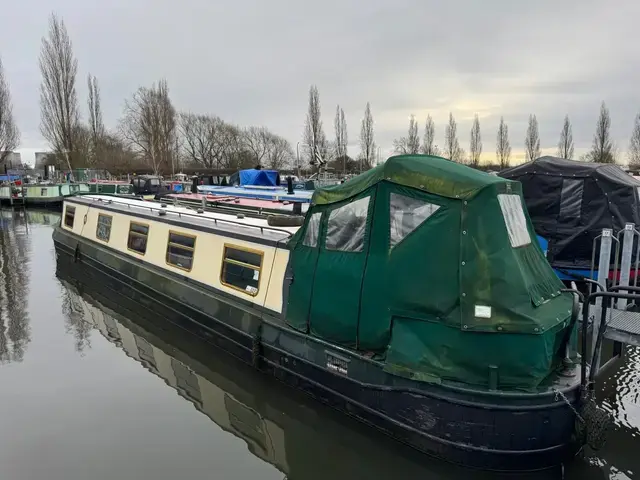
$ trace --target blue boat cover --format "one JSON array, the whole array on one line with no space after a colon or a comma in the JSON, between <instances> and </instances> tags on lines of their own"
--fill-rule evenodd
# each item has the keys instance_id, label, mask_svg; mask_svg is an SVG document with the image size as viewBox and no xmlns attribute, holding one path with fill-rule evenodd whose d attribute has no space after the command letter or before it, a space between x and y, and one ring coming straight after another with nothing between
<instances>
[{"instance_id":1,"label":"blue boat cover","mask_svg":"<svg viewBox=\"0 0 640 480\"><path fill-rule=\"evenodd\" d=\"M278 186L278 171L274 170L266 170L248 169L239 171L240 183L241 186L249 186L253 185L258 186Z\"/></svg>"},{"instance_id":2,"label":"blue boat cover","mask_svg":"<svg viewBox=\"0 0 640 480\"><path fill-rule=\"evenodd\" d=\"M0 182L3 181L14 181L19 179L21 177L18 175L0 175Z\"/></svg>"}]
</instances>

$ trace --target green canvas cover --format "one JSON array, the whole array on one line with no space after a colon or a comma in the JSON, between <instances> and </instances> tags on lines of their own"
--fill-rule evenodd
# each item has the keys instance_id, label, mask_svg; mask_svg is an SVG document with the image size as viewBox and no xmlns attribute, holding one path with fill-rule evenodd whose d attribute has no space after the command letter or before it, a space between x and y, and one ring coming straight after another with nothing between
<instances>
[{"instance_id":1,"label":"green canvas cover","mask_svg":"<svg viewBox=\"0 0 640 480\"><path fill-rule=\"evenodd\" d=\"M538 386L555 368L560 359L560 341L571 314L572 297L559 291L564 287L546 261L523 205L520 184L437 157L421 155L392 156L383 164L343 184L316 190L305 223L290 242L293 275L286 320L292 327L347 347L384 354L387 372L425 381L454 381L487 386L490 368L497 367L500 388L532 389Z\"/></svg>"}]
</instances>

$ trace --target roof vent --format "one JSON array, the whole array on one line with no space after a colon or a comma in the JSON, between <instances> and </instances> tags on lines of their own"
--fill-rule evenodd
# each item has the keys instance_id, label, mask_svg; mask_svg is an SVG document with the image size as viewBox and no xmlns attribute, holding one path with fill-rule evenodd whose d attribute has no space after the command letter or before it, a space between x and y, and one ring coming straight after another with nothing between
<instances>
[{"instance_id":1,"label":"roof vent","mask_svg":"<svg viewBox=\"0 0 640 480\"><path fill-rule=\"evenodd\" d=\"M197 213L200 214L204 213L204 210L202 208L198 208L200 209L197 209Z\"/></svg>"},{"instance_id":2,"label":"roof vent","mask_svg":"<svg viewBox=\"0 0 640 480\"><path fill-rule=\"evenodd\" d=\"M161 207L162 208L167 208L167 205L166 204L162 204Z\"/></svg>"},{"instance_id":3,"label":"roof vent","mask_svg":"<svg viewBox=\"0 0 640 480\"><path fill-rule=\"evenodd\" d=\"M246 217L245 216L243 213L238 213L237 216L238 219L242 219Z\"/></svg>"},{"instance_id":4,"label":"roof vent","mask_svg":"<svg viewBox=\"0 0 640 480\"><path fill-rule=\"evenodd\" d=\"M159 213L159 216L166 216L166 212L165 210L161 210L157 213Z\"/></svg>"}]
</instances>

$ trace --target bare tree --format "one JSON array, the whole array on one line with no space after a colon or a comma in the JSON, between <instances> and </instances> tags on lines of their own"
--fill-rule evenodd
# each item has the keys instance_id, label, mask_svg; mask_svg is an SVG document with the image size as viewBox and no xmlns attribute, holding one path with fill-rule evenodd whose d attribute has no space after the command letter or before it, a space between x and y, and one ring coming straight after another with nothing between
<instances>
[{"instance_id":1,"label":"bare tree","mask_svg":"<svg viewBox=\"0 0 640 480\"><path fill-rule=\"evenodd\" d=\"M423 139L422 152L427 155L439 155L440 153L439 149L435 143L435 125L433 120L431 116L427 115L425 126L425 130Z\"/></svg>"},{"instance_id":2,"label":"bare tree","mask_svg":"<svg viewBox=\"0 0 640 480\"><path fill-rule=\"evenodd\" d=\"M449 121L445 130L445 145L444 156L449 159L456 162L462 163L464 158L464 153L459 144L459 141L457 137L457 124L451 112L449 113Z\"/></svg>"},{"instance_id":3,"label":"bare tree","mask_svg":"<svg viewBox=\"0 0 640 480\"><path fill-rule=\"evenodd\" d=\"M125 102L124 116L120 125L120 130L124 138L132 148L139 152L145 161L152 169L155 175L168 168L174 168L174 155L176 128L176 113L169 96L168 86L165 80L161 80L156 87L155 83L151 88L140 87L131 100Z\"/></svg>"},{"instance_id":4,"label":"bare tree","mask_svg":"<svg viewBox=\"0 0 640 480\"><path fill-rule=\"evenodd\" d=\"M402 137L393 141L394 149L397 153L404 154L416 154L420 152L420 140L418 132L418 124L413 113L410 117L409 122L408 132L407 136Z\"/></svg>"},{"instance_id":5,"label":"bare tree","mask_svg":"<svg viewBox=\"0 0 640 480\"><path fill-rule=\"evenodd\" d=\"M564 121L558 145L558 154L559 158L572 159L574 154L574 144L572 134L572 127L568 115L566 115Z\"/></svg>"},{"instance_id":6,"label":"bare tree","mask_svg":"<svg viewBox=\"0 0 640 480\"><path fill-rule=\"evenodd\" d=\"M529 121L525 139L525 149L526 157L527 161L532 161L540 157L540 142L538 128L538 124L537 119L535 115L529 115Z\"/></svg>"},{"instance_id":7,"label":"bare tree","mask_svg":"<svg viewBox=\"0 0 640 480\"><path fill-rule=\"evenodd\" d=\"M266 158L267 166L272 169L279 170L283 169L289 166L293 163L293 150L291 144L285 138L270 132L268 136L268 148Z\"/></svg>"},{"instance_id":8,"label":"bare tree","mask_svg":"<svg viewBox=\"0 0 640 480\"><path fill-rule=\"evenodd\" d=\"M338 160L342 159L343 163L343 174L346 173L346 164L348 141L347 127L343 108L342 110L338 104L336 111L336 115L334 120L335 138L335 158Z\"/></svg>"},{"instance_id":9,"label":"bare tree","mask_svg":"<svg viewBox=\"0 0 640 480\"><path fill-rule=\"evenodd\" d=\"M481 133L478 114L475 114L474 119L470 133L470 166L477 168L479 165L483 146L481 138Z\"/></svg>"},{"instance_id":10,"label":"bare tree","mask_svg":"<svg viewBox=\"0 0 640 480\"><path fill-rule=\"evenodd\" d=\"M360 140L360 158L361 170L367 170L373 167L374 163L374 158L376 146L374 139L374 123L369 102L367 102L363 119L361 123Z\"/></svg>"},{"instance_id":11,"label":"bare tree","mask_svg":"<svg viewBox=\"0 0 640 480\"><path fill-rule=\"evenodd\" d=\"M101 162L101 166L113 174L121 174L128 173L132 170L141 167L138 155L127 145L125 141L117 136L106 133L102 139L102 143L101 150L103 154L103 158Z\"/></svg>"},{"instance_id":12,"label":"bare tree","mask_svg":"<svg viewBox=\"0 0 640 480\"><path fill-rule=\"evenodd\" d=\"M615 163L617 154L615 146L611 138L610 131L611 121L609 111L604 102L602 102L599 117L597 121L596 131L594 135L592 147L591 151L585 156L586 160L598 163Z\"/></svg>"},{"instance_id":13,"label":"bare tree","mask_svg":"<svg viewBox=\"0 0 640 480\"><path fill-rule=\"evenodd\" d=\"M509 166L511 153L511 148L508 135L508 127L504 121L504 117L501 117L497 135L496 148L497 159L499 163L501 168L506 168Z\"/></svg>"},{"instance_id":14,"label":"bare tree","mask_svg":"<svg viewBox=\"0 0 640 480\"><path fill-rule=\"evenodd\" d=\"M215 116L199 115L188 113L182 113L179 117L179 125L181 136L183 143L183 150L190 162L209 168L219 167L223 157L224 123L220 118Z\"/></svg>"},{"instance_id":15,"label":"bare tree","mask_svg":"<svg viewBox=\"0 0 640 480\"><path fill-rule=\"evenodd\" d=\"M40 88L41 126L41 132L50 144L55 153L64 155L68 167L71 172L73 162L81 161L74 152L74 141L73 134L79 121L79 115L75 83L77 71L77 60L73 55L72 44L63 20L52 14L49 20L49 31L48 38L43 37L42 42L39 63L42 78Z\"/></svg>"},{"instance_id":16,"label":"bare tree","mask_svg":"<svg viewBox=\"0 0 640 480\"><path fill-rule=\"evenodd\" d=\"M629 162L629 166L636 169L640 168L640 113L638 113L635 118L634 125L630 141L629 149L628 154Z\"/></svg>"},{"instance_id":17,"label":"bare tree","mask_svg":"<svg viewBox=\"0 0 640 480\"><path fill-rule=\"evenodd\" d=\"M271 133L264 127L258 127L252 126L245 129L243 133L244 146L249 151L250 151L254 159L255 165L260 165L263 160L266 156L268 152Z\"/></svg>"},{"instance_id":18,"label":"bare tree","mask_svg":"<svg viewBox=\"0 0 640 480\"><path fill-rule=\"evenodd\" d=\"M5 76L2 62L0 59L0 165L4 163L11 152L19 146L20 140L20 133L15 123L13 115L13 108L8 81Z\"/></svg>"},{"instance_id":19,"label":"bare tree","mask_svg":"<svg viewBox=\"0 0 640 480\"><path fill-rule=\"evenodd\" d=\"M245 140L242 129L236 125L227 123L223 123L223 127L221 131L220 142L220 147L222 148L220 164L227 168L241 169L246 168L250 168L255 167L253 155L245 146Z\"/></svg>"},{"instance_id":20,"label":"bare tree","mask_svg":"<svg viewBox=\"0 0 640 480\"><path fill-rule=\"evenodd\" d=\"M328 152L328 144L323 129L318 89L315 85L311 85L309 92L309 96L308 111L305 124L304 137L305 146L307 150L308 160L311 165L318 165L319 168L322 163L326 162L326 156Z\"/></svg>"},{"instance_id":21,"label":"bare tree","mask_svg":"<svg viewBox=\"0 0 640 480\"><path fill-rule=\"evenodd\" d=\"M99 86L96 77L89 74L87 79L88 87L89 128L91 133L91 142L92 146L90 155L91 163L95 165L101 160L100 149L105 132L102 116L100 94Z\"/></svg>"}]
</instances>

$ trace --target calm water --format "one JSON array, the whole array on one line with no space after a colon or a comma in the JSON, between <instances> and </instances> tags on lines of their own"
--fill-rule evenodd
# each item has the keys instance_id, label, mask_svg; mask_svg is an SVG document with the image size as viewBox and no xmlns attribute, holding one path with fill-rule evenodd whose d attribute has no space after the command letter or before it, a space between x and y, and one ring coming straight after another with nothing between
<instances>
[{"instance_id":1,"label":"calm water","mask_svg":"<svg viewBox=\"0 0 640 480\"><path fill-rule=\"evenodd\" d=\"M0 211L0 478L13 480L138 479L312 479L341 480L416 479L473 480L499 477L466 470L428 458L265 377L173 329L160 318L148 318L123 298L105 297L78 284L68 272L58 271L51 237L52 226L60 218L52 213ZM619 479L640 477L640 351L630 348L627 360L613 373L600 392L605 405L616 415L616 426L604 449L554 471L524 477L540 479Z\"/></svg>"}]
</instances>

